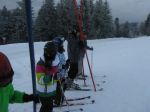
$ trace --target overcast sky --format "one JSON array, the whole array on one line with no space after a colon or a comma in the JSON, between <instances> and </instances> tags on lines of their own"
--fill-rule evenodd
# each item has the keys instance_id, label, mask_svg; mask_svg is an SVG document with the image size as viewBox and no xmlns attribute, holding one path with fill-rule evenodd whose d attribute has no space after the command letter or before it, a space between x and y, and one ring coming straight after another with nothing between
<instances>
[{"instance_id":1,"label":"overcast sky","mask_svg":"<svg viewBox=\"0 0 150 112\"><path fill-rule=\"evenodd\" d=\"M150 12L150 0L106 0L109 2L110 8L112 12L113 17L116 18L114 17L119 17L120 19L120 21L125 22L125 21L134 22L138 22L138 21L140 22L145 20L147 16ZM8 8L9 6L9 9L17 7L16 6L16 1L19 1L17 0L0 0L0 8L2 8L5 4ZM41 5L39 4L42 4L43 0L32 0L33 2L33 6L35 10L39 9ZM59 0L54 0L57 1Z\"/></svg>"}]
</instances>

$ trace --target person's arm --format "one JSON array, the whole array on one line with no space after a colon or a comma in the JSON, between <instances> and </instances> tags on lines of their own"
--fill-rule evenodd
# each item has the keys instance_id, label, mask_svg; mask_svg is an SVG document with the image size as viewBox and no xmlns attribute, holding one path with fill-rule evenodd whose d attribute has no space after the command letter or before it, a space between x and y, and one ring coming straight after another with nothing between
<instances>
[{"instance_id":1,"label":"person's arm","mask_svg":"<svg viewBox=\"0 0 150 112\"><path fill-rule=\"evenodd\" d=\"M34 96L33 94L26 94L26 93L15 90L14 89L12 86L11 90L12 88L10 96L10 101L8 102L13 103L22 103L32 101L39 102L38 96Z\"/></svg>"},{"instance_id":2,"label":"person's arm","mask_svg":"<svg viewBox=\"0 0 150 112\"><path fill-rule=\"evenodd\" d=\"M15 91L16 90L12 91L12 93L10 99L10 103L23 103L23 99L24 93L23 92Z\"/></svg>"},{"instance_id":3,"label":"person's arm","mask_svg":"<svg viewBox=\"0 0 150 112\"><path fill-rule=\"evenodd\" d=\"M10 101L10 103L22 103L34 101L37 103L39 102L39 99L37 95L34 96L33 94L27 94L23 92L17 91L15 90L13 95Z\"/></svg>"},{"instance_id":4,"label":"person's arm","mask_svg":"<svg viewBox=\"0 0 150 112\"><path fill-rule=\"evenodd\" d=\"M93 52L93 47L86 46L87 51L88 50L92 50Z\"/></svg>"},{"instance_id":5,"label":"person's arm","mask_svg":"<svg viewBox=\"0 0 150 112\"><path fill-rule=\"evenodd\" d=\"M23 97L24 93L22 92L21 92L14 90L12 83L9 87L10 92L9 101L11 103L23 103Z\"/></svg>"},{"instance_id":6,"label":"person's arm","mask_svg":"<svg viewBox=\"0 0 150 112\"><path fill-rule=\"evenodd\" d=\"M89 47L87 44L87 40L82 41L84 40L80 40L79 43L80 48L82 49L93 50L93 47Z\"/></svg>"}]
</instances>

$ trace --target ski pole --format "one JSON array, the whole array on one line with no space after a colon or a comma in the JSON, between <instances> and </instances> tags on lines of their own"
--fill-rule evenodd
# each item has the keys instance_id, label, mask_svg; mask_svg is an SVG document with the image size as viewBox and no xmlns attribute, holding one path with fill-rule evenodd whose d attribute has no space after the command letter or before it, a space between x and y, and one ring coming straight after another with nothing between
<instances>
[{"instance_id":1,"label":"ski pole","mask_svg":"<svg viewBox=\"0 0 150 112\"><path fill-rule=\"evenodd\" d=\"M36 85L35 70L35 63L34 50L34 46L32 36L32 20L31 5L31 0L25 0L25 4L26 16L27 25L28 37L29 48L30 54L31 70L32 74L32 79L33 93L35 97L36 94ZM37 103L33 102L33 112L36 112L36 104Z\"/></svg>"},{"instance_id":2,"label":"ski pole","mask_svg":"<svg viewBox=\"0 0 150 112\"><path fill-rule=\"evenodd\" d=\"M63 96L65 101L66 101L66 102L68 109L69 111L70 109L69 108L69 104L66 97L64 93L64 88L63 90L62 84L60 80L57 81L59 82L62 93ZM61 103L60 108L62 104L63 103ZM61 100L62 102L62 99Z\"/></svg>"},{"instance_id":3,"label":"ski pole","mask_svg":"<svg viewBox=\"0 0 150 112\"><path fill-rule=\"evenodd\" d=\"M93 49L91 52L91 68L93 72Z\"/></svg>"},{"instance_id":4,"label":"ski pole","mask_svg":"<svg viewBox=\"0 0 150 112\"><path fill-rule=\"evenodd\" d=\"M83 20L82 22L83 18L83 2L84 1L80 0L80 24L82 27L83 24ZM84 80L84 86L86 86L86 82L85 79L86 81L85 77L84 66L84 58L83 56L82 63L82 73ZM82 49L82 53L83 52L87 49ZM83 30L83 29L82 28L82 30Z\"/></svg>"},{"instance_id":5,"label":"ski pole","mask_svg":"<svg viewBox=\"0 0 150 112\"><path fill-rule=\"evenodd\" d=\"M81 19L82 15L80 15L78 10L76 0L73 0L73 4L75 11L76 16L78 25L79 27L80 35L80 39L83 40L84 40L84 36L82 27L83 25L83 23Z\"/></svg>"},{"instance_id":6,"label":"ski pole","mask_svg":"<svg viewBox=\"0 0 150 112\"><path fill-rule=\"evenodd\" d=\"M84 64L84 57L82 60L82 74L84 78L84 86L86 86L86 81L85 77Z\"/></svg>"},{"instance_id":7,"label":"ski pole","mask_svg":"<svg viewBox=\"0 0 150 112\"><path fill-rule=\"evenodd\" d=\"M87 51L84 53L86 53L86 57L89 69L91 75L92 83L93 81L94 90L96 93L96 88L93 75L90 65L87 53Z\"/></svg>"}]
</instances>

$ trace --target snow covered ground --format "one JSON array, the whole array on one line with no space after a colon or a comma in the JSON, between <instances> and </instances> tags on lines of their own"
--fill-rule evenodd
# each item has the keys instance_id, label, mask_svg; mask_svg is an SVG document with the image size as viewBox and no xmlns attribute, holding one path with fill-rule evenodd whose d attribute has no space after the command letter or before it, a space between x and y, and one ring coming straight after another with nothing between
<instances>
[{"instance_id":1,"label":"snow covered ground","mask_svg":"<svg viewBox=\"0 0 150 112\"><path fill-rule=\"evenodd\" d=\"M78 108L82 107L84 110L84 112L149 112L150 110L150 51L150 37L143 37L139 38L130 39L120 38L108 39L88 41L89 45L94 47L94 52L88 51L89 59L91 63L93 71L95 82L101 87L105 90L96 92L92 91L87 92L75 91L66 91L66 98L80 97L84 96L89 95L96 101L95 104L88 105L82 106L70 107L70 109ZM7 55L11 62L15 72L13 83L15 89L29 93L32 93L32 88L30 64L29 52L28 48L28 44L20 44L0 45L0 51L4 52ZM24 104L11 104L9 108L10 112L32 112L32 103L28 103ZM35 43L35 57L36 63L41 55L42 55L43 51L44 42ZM92 89L92 82L90 78L89 71L86 60L85 61L85 71L89 76L86 81ZM60 108L58 109L54 109L55 112L61 112L62 110L66 110L69 108ZM84 81L75 81L81 85L83 85ZM90 100L84 100L81 102L87 102ZM106 83L102 83L102 81L106 81ZM101 77L106 74L106 77Z\"/></svg>"}]
</instances>

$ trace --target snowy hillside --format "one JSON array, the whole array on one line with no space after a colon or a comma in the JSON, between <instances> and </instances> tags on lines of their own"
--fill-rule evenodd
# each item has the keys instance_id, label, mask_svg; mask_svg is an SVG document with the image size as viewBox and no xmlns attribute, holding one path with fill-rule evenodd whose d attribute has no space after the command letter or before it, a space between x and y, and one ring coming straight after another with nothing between
<instances>
[{"instance_id":1,"label":"snowy hillside","mask_svg":"<svg viewBox=\"0 0 150 112\"><path fill-rule=\"evenodd\" d=\"M89 60L92 66L94 77L96 84L100 84L100 87L97 87L97 89L102 88L105 90L101 91L96 91L98 92L90 91L86 92L78 91L66 91L66 98L72 98L86 96L91 95L91 99L95 100L95 104L91 104L83 106L78 106L70 107L70 109L73 109L82 107L84 110L84 112L150 112L150 37L140 37L142 38L126 39L122 38L120 39L114 38L116 39L108 39L88 41L89 46L94 46L94 52L88 51ZM29 55L28 44L12 44L8 45L4 45L0 46L0 51L4 52L7 55L11 62L15 72L13 83L15 89L29 93L32 93L32 87L30 66ZM10 112L32 112L32 103L25 104L14 104L10 105ZM42 55L43 51L44 42L35 43L35 57L36 63L41 55ZM93 89L88 67L85 59L85 71L89 76L87 79L86 83L90 85L88 88L92 88ZM68 110L67 106L66 108L62 108L54 109L55 112L62 112L62 110ZM84 82L82 81L75 81L83 87ZM87 102L91 101L87 99L80 102ZM105 84L101 82L106 81ZM106 75L106 77L102 76Z\"/></svg>"}]
</instances>

